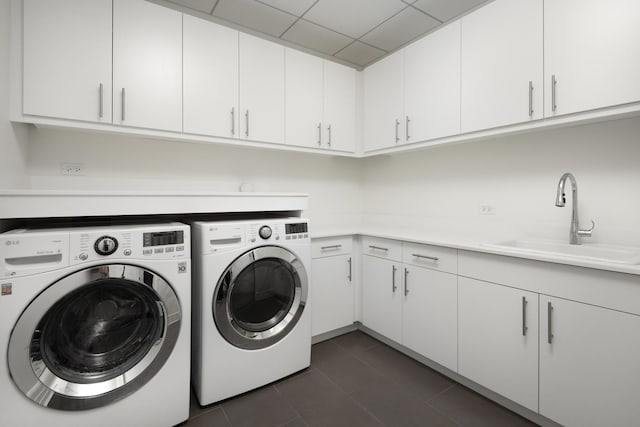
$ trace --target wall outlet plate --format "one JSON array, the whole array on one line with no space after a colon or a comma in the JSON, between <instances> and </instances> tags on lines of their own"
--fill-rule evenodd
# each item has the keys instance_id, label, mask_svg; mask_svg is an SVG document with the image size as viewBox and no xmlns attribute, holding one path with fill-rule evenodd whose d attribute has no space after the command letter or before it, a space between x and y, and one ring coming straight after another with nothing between
<instances>
[{"instance_id":1,"label":"wall outlet plate","mask_svg":"<svg viewBox=\"0 0 640 427\"><path fill-rule=\"evenodd\" d=\"M61 163L61 175L74 176L80 176L84 175L84 164L80 163Z\"/></svg>"}]
</instances>

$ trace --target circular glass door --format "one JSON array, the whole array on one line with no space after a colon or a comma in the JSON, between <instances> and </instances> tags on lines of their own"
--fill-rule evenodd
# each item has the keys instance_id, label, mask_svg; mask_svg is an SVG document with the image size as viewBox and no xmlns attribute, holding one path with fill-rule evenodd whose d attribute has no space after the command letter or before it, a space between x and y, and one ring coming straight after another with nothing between
<instances>
[{"instance_id":1,"label":"circular glass door","mask_svg":"<svg viewBox=\"0 0 640 427\"><path fill-rule=\"evenodd\" d=\"M258 349L267 347L282 339L295 327L306 305L308 290L307 274L300 260L291 252L283 248L275 246L264 246L249 251L237 258L223 273L216 286L212 307L214 319L218 329L225 339L235 346L246 349Z\"/></svg>"},{"instance_id":2,"label":"circular glass door","mask_svg":"<svg viewBox=\"0 0 640 427\"><path fill-rule=\"evenodd\" d=\"M10 338L9 347L9 366L13 380L25 395L40 405L56 409L73 410L95 408L123 398L138 389L157 373L171 353L178 336L181 317L179 302L174 291L164 279L150 271L136 266L116 264L95 267L74 273L52 284L29 305L18 320Z\"/></svg>"}]
</instances>

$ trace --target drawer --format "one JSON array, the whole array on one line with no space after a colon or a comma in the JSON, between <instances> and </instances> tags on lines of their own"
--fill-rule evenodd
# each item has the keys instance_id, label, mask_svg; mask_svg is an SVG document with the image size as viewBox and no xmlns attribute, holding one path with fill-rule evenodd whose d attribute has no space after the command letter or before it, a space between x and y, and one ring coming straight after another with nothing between
<instances>
[{"instance_id":1,"label":"drawer","mask_svg":"<svg viewBox=\"0 0 640 427\"><path fill-rule=\"evenodd\" d=\"M352 254L352 236L343 236L339 237L330 237L326 238L312 239L312 258L320 258L324 257L348 254Z\"/></svg>"},{"instance_id":2,"label":"drawer","mask_svg":"<svg viewBox=\"0 0 640 427\"><path fill-rule=\"evenodd\" d=\"M397 261L401 261L402 257L402 245L400 241L380 238L366 236L362 236L362 253L368 255L375 256L381 258Z\"/></svg>"},{"instance_id":3,"label":"drawer","mask_svg":"<svg viewBox=\"0 0 640 427\"><path fill-rule=\"evenodd\" d=\"M402 262L406 264L432 269L454 274L457 274L457 249L422 244L403 242L402 247Z\"/></svg>"}]
</instances>

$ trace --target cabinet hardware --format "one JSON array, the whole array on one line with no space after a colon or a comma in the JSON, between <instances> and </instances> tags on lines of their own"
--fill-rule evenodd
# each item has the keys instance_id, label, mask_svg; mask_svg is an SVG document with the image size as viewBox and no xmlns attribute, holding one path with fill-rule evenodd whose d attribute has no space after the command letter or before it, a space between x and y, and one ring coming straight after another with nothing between
<instances>
[{"instance_id":1,"label":"cabinet hardware","mask_svg":"<svg viewBox=\"0 0 640 427\"><path fill-rule=\"evenodd\" d=\"M405 297L408 295L409 291L408 286L408 282L407 278L409 273L409 270L406 268L404 268L404 293Z\"/></svg>"},{"instance_id":2,"label":"cabinet hardware","mask_svg":"<svg viewBox=\"0 0 640 427\"><path fill-rule=\"evenodd\" d=\"M103 89L104 91L103 83L100 83L99 88L99 118L103 118Z\"/></svg>"},{"instance_id":3,"label":"cabinet hardware","mask_svg":"<svg viewBox=\"0 0 640 427\"><path fill-rule=\"evenodd\" d=\"M552 75L552 111L555 112L557 108L556 97L556 89L557 83L556 76L554 75Z\"/></svg>"},{"instance_id":4,"label":"cabinet hardware","mask_svg":"<svg viewBox=\"0 0 640 427\"><path fill-rule=\"evenodd\" d=\"M398 119L396 119L395 122L395 142L398 143L400 139L399 136L399 127L400 123Z\"/></svg>"},{"instance_id":5,"label":"cabinet hardware","mask_svg":"<svg viewBox=\"0 0 640 427\"><path fill-rule=\"evenodd\" d=\"M349 268L348 279L351 284L352 281L352 257L348 258L348 264Z\"/></svg>"},{"instance_id":6,"label":"cabinet hardware","mask_svg":"<svg viewBox=\"0 0 640 427\"><path fill-rule=\"evenodd\" d=\"M552 332L552 315L553 307L551 302L548 302L548 314L547 312L548 318L548 331L547 329L548 337L548 344L552 344L554 336Z\"/></svg>"},{"instance_id":7,"label":"cabinet hardware","mask_svg":"<svg viewBox=\"0 0 640 427\"><path fill-rule=\"evenodd\" d=\"M369 248L376 250L381 250L386 252L390 249L386 248L372 245L369 245Z\"/></svg>"},{"instance_id":8,"label":"cabinet hardware","mask_svg":"<svg viewBox=\"0 0 640 427\"><path fill-rule=\"evenodd\" d=\"M235 107L232 107L231 112L231 135L234 136L235 136Z\"/></svg>"},{"instance_id":9,"label":"cabinet hardware","mask_svg":"<svg viewBox=\"0 0 640 427\"><path fill-rule=\"evenodd\" d=\"M331 147L332 132L332 128L330 124L327 128L328 134L328 142L327 142L329 147Z\"/></svg>"},{"instance_id":10,"label":"cabinet hardware","mask_svg":"<svg viewBox=\"0 0 640 427\"><path fill-rule=\"evenodd\" d=\"M322 140L322 128L321 123L318 123L317 130L318 128L318 140L317 142L319 146L321 146Z\"/></svg>"},{"instance_id":11,"label":"cabinet hardware","mask_svg":"<svg viewBox=\"0 0 640 427\"><path fill-rule=\"evenodd\" d=\"M121 121L125 121L125 88L122 88L121 95Z\"/></svg>"},{"instance_id":12,"label":"cabinet hardware","mask_svg":"<svg viewBox=\"0 0 640 427\"><path fill-rule=\"evenodd\" d=\"M434 261L438 261L440 259L437 257L429 256L417 254L416 253L412 253L412 256L417 258L426 259Z\"/></svg>"},{"instance_id":13,"label":"cabinet hardware","mask_svg":"<svg viewBox=\"0 0 640 427\"><path fill-rule=\"evenodd\" d=\"M397 268L394 264L392 267L392 291L394 294L397 288L396 284L395 279Z\"/></svg>"},{"instance_id":14,"label":"cabinet hardware","mask_svg":"<svg viewBox=\"0 0 640 427\"><path fill-rule=\"evenodd\" d=\"M529 116L532 117L534 112L533 107L533 86L532 81L529 81Z\"/></svg>"},{"instance_id":15,"label":"cabinet hardware","mask_svg":"<svg viewBox=\"0 0 640 427\"><path fill-rule=\"evenodd\" d=\"M337 245L322 246L321 249L323 251L331 249L338 249L342 247L342 245L340 244L335 244Z\"/></svg>"},{"instance_id":16,"label":"cabinet hardware","mask_svg":"<svg viewBox=\"0 0 640 427\"><path fill-rule=\"evenodd\" d=\"M406 116L405 132L406 140L407 141L409 141L410 137L409 132L409 126L410 120L408 116Z\"/></svg>"},{"instance_id":17,"label":"cabinet hardware","mask_svg":"<svg viewBox=\"0 0 640 427\"><path fill-rule=\"evenodd\" d=\"M245 115L246 125L245 136L248 137L249 137L249 111L247 108Z\"/></svg>"},{"instance_id":18,"label":"cabinet hardware","mask_svg":"<svg viewBox=\"0 0 640 427\"><path fill-rule=\"evenodd\" d=\"M526 297L523 296L522 299L522 335L525 336L527 332L528 328L526 325L526 308L528 301L527 303Z\"/></svg>"}]
</instances>

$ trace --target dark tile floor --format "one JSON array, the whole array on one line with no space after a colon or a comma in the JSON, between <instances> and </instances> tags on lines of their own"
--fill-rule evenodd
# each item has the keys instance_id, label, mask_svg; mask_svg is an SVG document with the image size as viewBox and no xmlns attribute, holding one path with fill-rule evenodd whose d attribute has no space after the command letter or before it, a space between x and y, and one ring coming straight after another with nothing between
<instances>
[{"instance_id":1,"label":"dark tile floor","mask_svg":"<svg viewBox=\"0 0 640 427\"><path fill-rule=\"evenodd\" d=\"M338 427L379 426L469 426L514 427L535 425L526 420L363 333L356 331L313 346L311 368L251 392L205 407L200 407L192 395L191 418L180 427L245 426L275 427L322 426Z\"/></svg>"}]
</instances>

